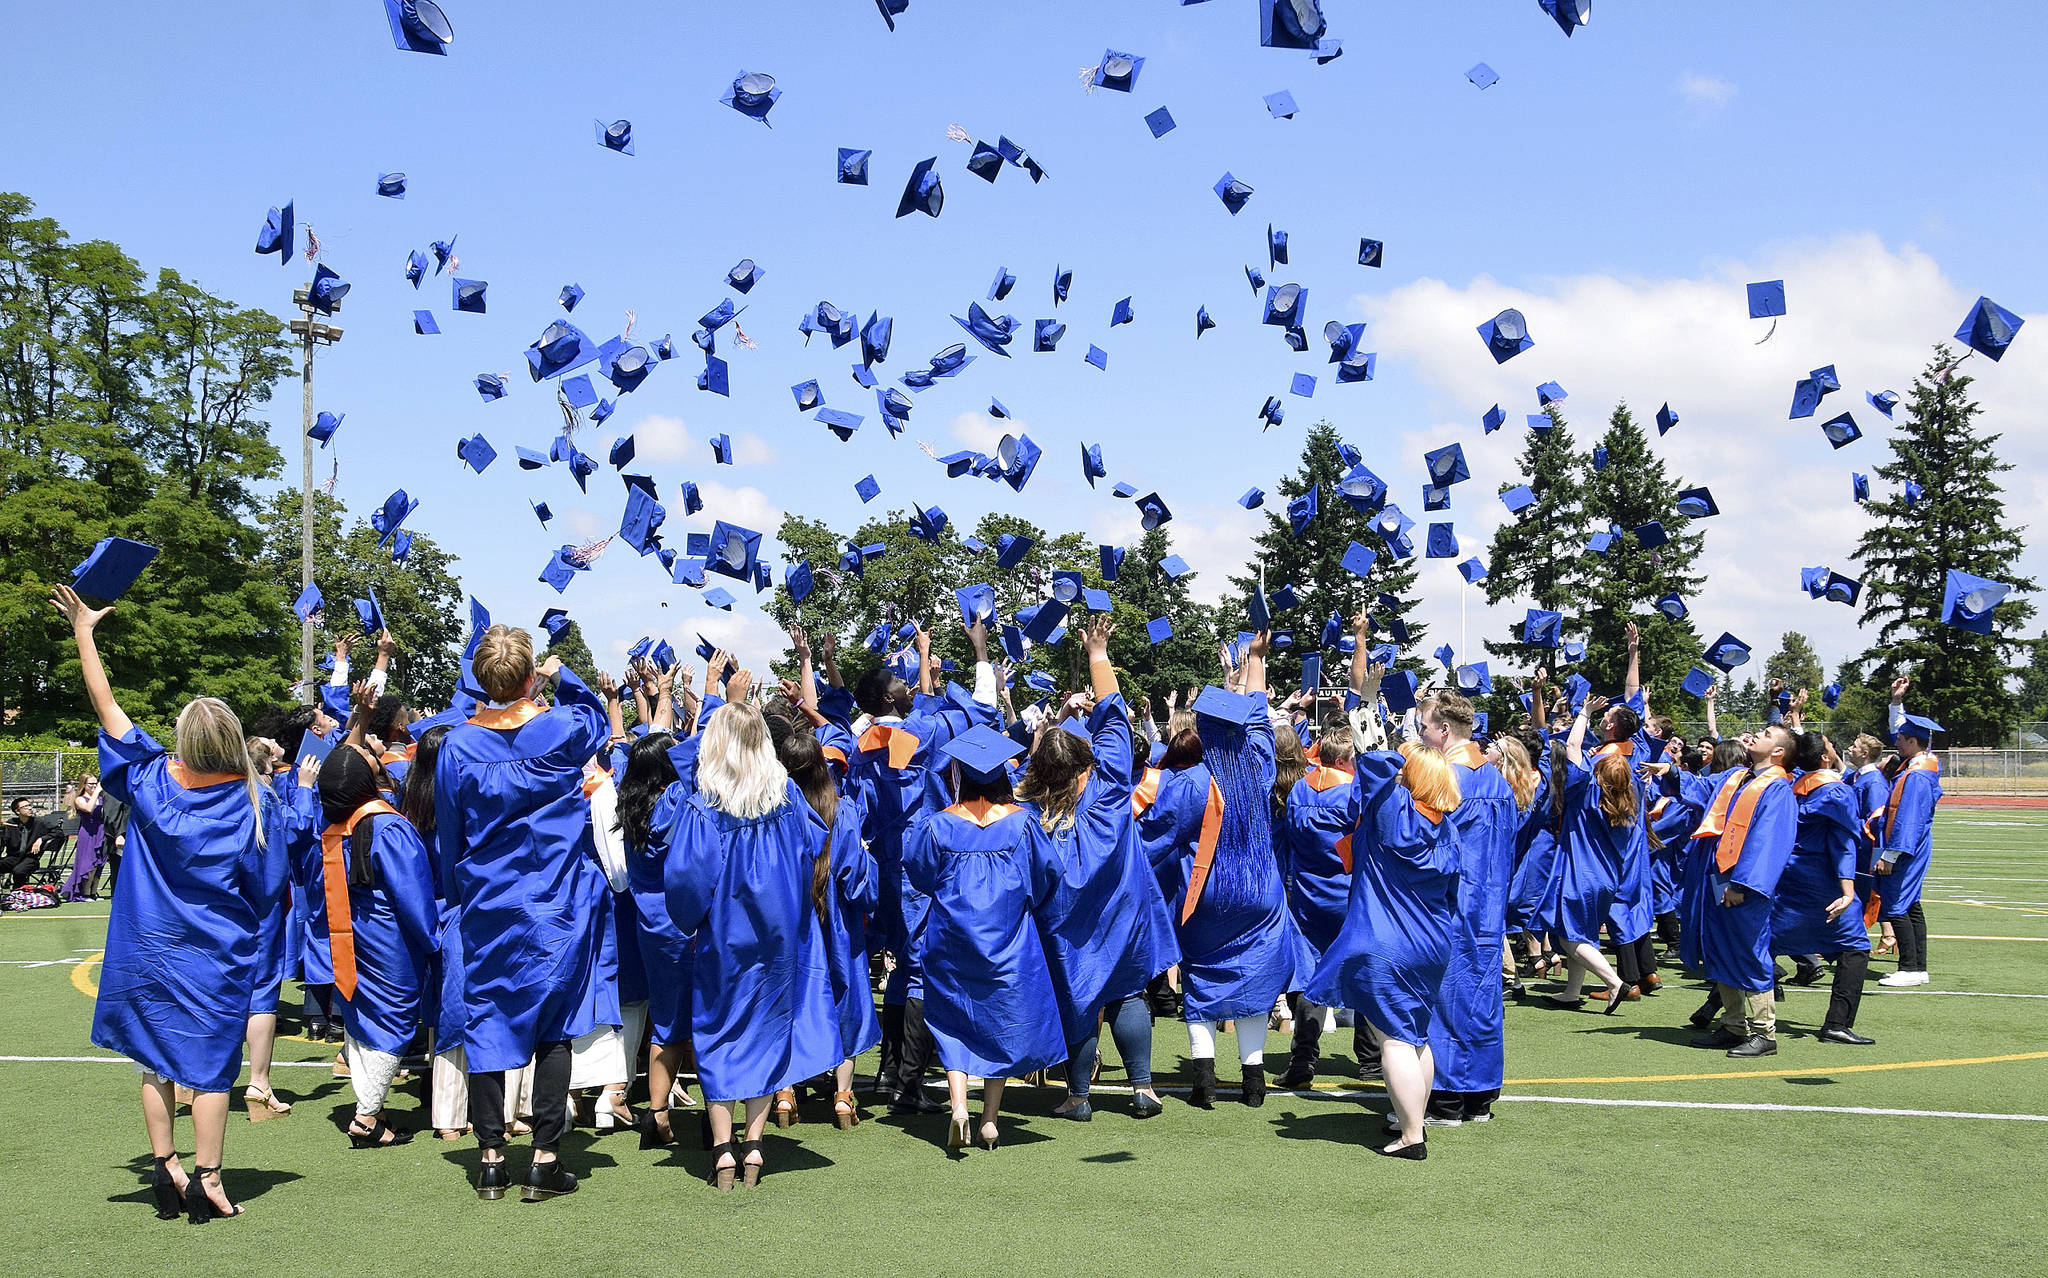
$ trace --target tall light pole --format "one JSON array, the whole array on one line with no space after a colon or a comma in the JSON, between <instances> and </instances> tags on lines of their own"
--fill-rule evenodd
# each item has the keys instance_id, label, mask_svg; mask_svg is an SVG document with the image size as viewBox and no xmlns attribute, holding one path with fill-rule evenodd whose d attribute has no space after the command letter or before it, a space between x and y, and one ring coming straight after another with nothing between
<instances>
[{"instance_id":1,"label":"tall light pole","mask_svg":"<svg viewBox=\"0 0 2048 1278\"><path fill-rule=\"evenodd\" d=\"M302 341L302 401L301 590L313 583L314 446L311 432L315 421L313 389L313 358L315 345L333 345L341 340L342 328L316 320L317 310L310 304L310 286L294 290L294 303L302 311L302 318L290 321L289 330ZM315 700L317 684L314 675L315 629L311 618L303 619L300 648L302 696L309 702ZM340 309L340 301L329 302L330 311Z\"/></svg>"}]
</instances>

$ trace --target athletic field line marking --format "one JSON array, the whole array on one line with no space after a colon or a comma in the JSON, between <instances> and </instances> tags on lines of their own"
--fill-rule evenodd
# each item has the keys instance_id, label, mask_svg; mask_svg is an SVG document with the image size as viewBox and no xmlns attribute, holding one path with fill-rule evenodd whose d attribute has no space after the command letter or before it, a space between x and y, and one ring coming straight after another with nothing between
<instances>
[{"instance_id":1,"label":"athletic field line marking","mask_svg":"<svg viewBox=\"0 0 2048 1278\"><path fill-rule=\"evenodd\" d=\"M112 916L105 915L47 914L38 912L10 911L4 914L0 914L0 918L9 921L47 921L106 920Z\"/></svg>"},{"instance_id":2,"label":"athletic field line marking","mask_svg":"<svg viewBox=\"0 0 2048 1278\"><path fill-rule=\"evenodd\" d=\"M1551 1085L1596 1085L1704 1081L1751 1078L1789 1078L1979 1065L2048 1059L2048 1051L2031 1052L1970 1058L1956 1058L1850 1065L1820 1064L1802 1069L1751 1071L1724 1071L1642 1076L1585 1076L1509 1079L1503 1085L1520 1086Z\"/></svg>"},{"instance_id":3,"label":"athletic field line marking","mask_svg":"<svg viewBox=\"0 0 2048 1278\"><path fill-rule=\"evenodd\" d=\"M2028 942L2039 943L2048 942L2048 936L2022 937L2012 936L1948 934L1931 934L1929 938L1953 941L2018 942Z\"/></svg>"},{"instance_id":4,"label":"athletic field line marking","mask_svg":"<svg viewBox=\"0 0 2048 1278\"><path fill-rule=\"evenodd\" d=\"M1828 1106L1758 1103L1735 1103L1665 1100L1502 1095L1500 1101L1622 1107L1648 1107L1704 1110L1814 1113L1859 1116L1911 1117L2034 1122L2048 1122L2048 1115L2032 1114L2011 1114L1847 1106Z\"/></svg>"},{"instance_id":5,"label":"athletic field line marking","mask_svg":"<svg viewBox=\"0 0 2048 1278\"><path fill-rule=\"evenodd\" d=\"M1901 994L1922 995L1938 995L1968 997L1985 997L2023 999L2048 999L2048 994L2028 993L2008 993L1887 988L1880 991L1886 998Z\"/></svg>"},{"instance_id":6,"label":"athletic field line marking","mask_svg":"<svg viewBox=\"0 0 2048 1278\"><path fill-rule=\"evenodd\" d=\"M98 993L98 982L90 977L89 972L104 960L104 951L97 951L71 969L69 979L74 988L91 1000L96 1001Z\"/></svg>"}]
</instances>

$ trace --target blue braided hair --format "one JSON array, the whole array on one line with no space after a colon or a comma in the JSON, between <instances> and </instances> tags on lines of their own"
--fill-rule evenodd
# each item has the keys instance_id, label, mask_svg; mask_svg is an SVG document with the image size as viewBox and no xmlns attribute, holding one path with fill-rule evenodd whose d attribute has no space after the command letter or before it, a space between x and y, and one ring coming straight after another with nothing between
<instances>
[{"instance_id":1,"label":"blue braided hair","mask_svg":"<svg viewBox=\"0 0 2048 1278\"><path fill-rule=\"evenodd\" d=\"M1251 750L1244 726L1198 714L1195 724L1203 746L1202 758L1223 798L1224 810L1214 858L1203 897L1221 908L1254 907L1269 899L1278 882L1278 869L1272 845L1270 791L1274 777L1274 763Z\"/></svg>"}]
</instances>

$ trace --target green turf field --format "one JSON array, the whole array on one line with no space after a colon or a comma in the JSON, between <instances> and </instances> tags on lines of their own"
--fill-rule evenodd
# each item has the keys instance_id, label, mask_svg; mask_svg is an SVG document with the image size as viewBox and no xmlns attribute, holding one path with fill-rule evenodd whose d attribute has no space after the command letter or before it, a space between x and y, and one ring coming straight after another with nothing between
<instances>
[{"instance_id":1,"label":"green turf field","mask_svg":"<svg viewBox=\"0 0 2048 1278\"><path fill-rule=\"evenodd\" d=\"M1702 1273L2042 1272L2048 1210L2048 813L1960 808L1943 812L1927 897L1933 984L1913 991L1869 990L1858 1026L1879 1044L1860 1050L1815 1042L1826 986L1787 991L1778 1057L1744 1063L1684 1046L1699 992L1681 981L1611 1017L1517 1005L1508 1011L1509 1086L1492 1125L1432 1132L1427 1163L1389 1162L1369 1153L1385 1100L1349 1079L1349 1031L1339 1031L1318 1096L1276 1094L1258 1111L1227 1100L1206 1114L1177 1103L1141 1125L1107 1092L1089 1126L1047 1118L1058 1092L1015 1090L1002 1149L949 1160L940 1119L870 1121L849 1134L831 1129L826 1109L768 1143L769 1173L760 1188L719 1196L700 1182L707 1158L693 1147L641 1153L634 1136L575 1133L563 1152L585 1191L547 1204L480 1203L467 1188L475 1147L424 1138L398 1150L353 1152L340 1133L352 1096L322 1065L332 1050L284 1040L276 1080L297 1113L259 1126L230 1116L226 1185L249 1213L199 1229L153 1218L135 1079L126 1065L36 1058L108 1057L87 1040L103 903L0 919L0 1167L12 1229L0 1273L330 1274L367 1265L386 1272L644 1272L711 1267L729 1273L1347 1272L1625 1275L1684 1269ZM1155 1066L1170 1084L1184 1076L1185 1032L1160 1022ZM423 1127L418 1087L393 1103L393 1120ZM1223 1044L1225 1096L1235 1096L1232 1046ZM1122 1081L1111 1052L1102 1085Z\"/></svg>"}]
</instances>

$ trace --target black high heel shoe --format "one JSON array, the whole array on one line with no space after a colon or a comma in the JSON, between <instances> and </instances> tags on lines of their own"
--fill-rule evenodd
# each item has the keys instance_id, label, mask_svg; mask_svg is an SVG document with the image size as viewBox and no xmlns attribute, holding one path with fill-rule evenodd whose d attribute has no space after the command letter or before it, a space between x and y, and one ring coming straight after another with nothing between
<instances>
[{"instance_id":1,"label":"black high heel shoe","mask_svg":"<svg viewBox=\"0 0 2048 1278\"><path fill-rule=\"evenodd\" d=\"M647 1150L673 1145L676 1139L672 1127L665 1139L661 1134L661 1120L666 1118L670 1112L667 1108L648 1110L645 1114L640 1136L640 1149Z\"/></svg>"},{"instance_id":2,"label":"black high heel shoe","mask_svg":"<svg viewBox=\"0 0 2048 1278\"><path fill-rule=\"evenodd\" d=\"M708 1150L713 1156L713 1166L707 1177L707 1184L722 1192L729 1192L733 1187L737 1165L737 1157L734 1152L736 1143L729 1139L724 1142L708 1145ZM732 1165L719 1166L719 1160L729 1156L735 1159Z\"/></svg>"},{"instance_id":3,"label":"black high heel shoe","mask_svg":"<svg viewBox=\"0 0 2048 1278\"><path fill-rule=\"evenodd\" d=\"M367 1132L357 1131L352 1123L347 1133L353 1149L379 1148L407 1144L413 1137L413 1133L407 1129L390 1127L380 1115ZM387 1134L392 1139L386 1140Z\"/></svg>"},{"instance_id":4,"label":"black high heel shoe","mask_svg":"<svg viewBox=\"0 0 2048 1278\"><path fill-rule=\"evenodd\" d=\"M151 1186L156 1205L157 1218L161 1220L173 1220L184 1214L186 1205L182 1194L166 1166L175 1155L153 1158Z\"/></svg>"},{"instance_id":5,"label":"black high heel shoe","mask_svg":"<svg viewBox=\"0 0 2048 1278\"><path fill-rule=\"evenodd\" d=\"M738 1142L741 1184L745 1187L751 1188L756 1186L764 1167L765 1157L762 1153L762 1140L749 1140ZM748 1157L762 1155L763 1161L747 1162Z\"/></svg>"},{"instance_id":6,"label":"black high heel shoe","mask_svg":"<svg viewBox=\"0 0 2048 1278\"><path fill-rule=\"evenodd\" d=\"M221 1169L218 1165L209 1167L195 1165L187 1188L186 1205L189 1222L195 1224L204 1224L217 1217L231 1217L240 1215L244 1210L241 1205L231 1203L229 1209L225 1210L215 1206L205 1187L204 1178L209 1175L218 1176Z\"/></svg>"}]
</instances>

